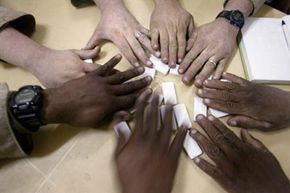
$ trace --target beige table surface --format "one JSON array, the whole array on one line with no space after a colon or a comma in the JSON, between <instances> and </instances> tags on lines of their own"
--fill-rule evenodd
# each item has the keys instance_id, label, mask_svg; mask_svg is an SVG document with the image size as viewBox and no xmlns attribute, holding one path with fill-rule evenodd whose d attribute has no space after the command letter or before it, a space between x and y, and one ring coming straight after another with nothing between
<instances>
[{"instance_id":1,"label":"beige table surface","mask_svg":"<svg viewBox=\"0 0 290 193\"><path fill-rule=\"evenodd\" d=\"M114 171L114 165L112 161L112 155L115 145L115 136L111 129L105 126L103 131L88 129L73 128L66 126L49 126L35 136L35 149L32 155L27 158L16 160L0 161L0 193L87 193L100 192L107 193L120 192ZM71 5L69 0L1 0L1 5L31 13L37 18L37 30L32 38L51 48L60 49L80 48L84 46L96 27L100 17L100 12L95 6L77 10ZM183 152L173 192L178 193L207 193L224 192L214 181L199 170ZM264 134L253 132L255 136L262 140L277 157L290 178L290 154L289 150L290 144L290 129L270 134ZM222 0L180 0L182 5L192 13L198 25L211 21L222 8ZM37 84L38 82L33 76L21 69L1 63L0 68L0 82L7 82L13 90L23 85L30 84ZM179 77L169 76L165 77L158 74L153 85L156 89L161 81L175 81L179 102L186 104L192 116L194 87L185 87L181 82ZM127 5L132 12L143 25L148 26L151 12L153 8L153 1L147 0L140 1L132 0L125 0ZM236 52L227 70L244 77L239 53ZM105 44L98 62L103 63L119 51L111 44ZM265 6L257 15L261 16L280 17L281 13ZM119 66L123 69L129 68L128 62L124 59ZM285 88L290 90L290 86ZM234 131L239 131L235 127Z\"/></svg>"}]
</instances>

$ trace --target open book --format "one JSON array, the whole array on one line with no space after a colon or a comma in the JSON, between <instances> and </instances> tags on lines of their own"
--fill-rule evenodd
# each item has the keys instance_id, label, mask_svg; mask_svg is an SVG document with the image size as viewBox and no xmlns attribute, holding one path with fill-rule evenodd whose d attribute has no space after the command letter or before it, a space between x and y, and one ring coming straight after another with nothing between
<instances>
[{"instance_id":1,"label":"open book","mask_svg":"<svg viewBox=\"0 0 290 193\"><path fill-rule=\"evenodd\" d=\"M290 37L290 15L282 18L254 18L252 17L248 18L246 23L242 30L242 39L239 46L242 59L247 79L254 82L261 83L269 83L286 84L290 84L290 42L288 42ZM282 27L282 21L286 24Z\"/></svg>"}]
</instances>

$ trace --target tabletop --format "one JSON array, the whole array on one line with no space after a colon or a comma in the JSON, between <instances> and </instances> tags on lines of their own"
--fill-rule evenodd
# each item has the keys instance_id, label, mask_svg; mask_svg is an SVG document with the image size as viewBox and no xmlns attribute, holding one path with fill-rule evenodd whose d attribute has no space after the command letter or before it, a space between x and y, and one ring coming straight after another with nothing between
<instances>
[{"instance_id":1,"label":"tabletop","mask_svg":"<svg viewBox=\"0 0 290 193\"><path fill-rule=\"evenodd\" d=\"M0 192L11 193L88 193L99 192L110 193L121 192L116 177L113 159L116 137L111 128L107 125L97 129L74 128L66 125L49 125L34 136L35 146L33 154L26 158L13 160L0 161ZM99 9L95 6L79 9L74 8L69 1L51 0L2 0L0 5L9 7L33 14L36 18L37 26L33 39L51 48L59 49L83 48L97 25L101 15ZM186 155L182 152L173 192L178 193L218 193L225 192L214 181L200 170ZM275 155L279 160L288 177L290 177L290 139L290 128L282 131L268 134L253 131L252 134L263 142ZM194 16L196 26L212 21L222 8L223 0L180 0L181 4ZM38 80L26 71L8 64L0 63L0 82L7 82L12 90L28 84L39 84ZM196 88L183 85L179 76L164 76L158 73L152 85L155 90L160 90L160 82L171 81L175 83L179 103L185 103L191 116L193 108L193 98ZM154 6L153 1L147 1L125 0L126 5L136 18L145 26L149 27L150 16ZM228 67L227 71L243 77L244 76L240 54L236 49ZM112 44L108 43L102 47L102 51L96 63L103 63L120 51ZM282 17L282 13L265 5L256 15L263 17ZM130 68L129 64L124 58L118 67L121 71ZM284 89L290 90L290 86L280 86ZM238 134L239 129L231 128ZM194 127L199 128L194 122Z\"/></svg>"}]
</instances>

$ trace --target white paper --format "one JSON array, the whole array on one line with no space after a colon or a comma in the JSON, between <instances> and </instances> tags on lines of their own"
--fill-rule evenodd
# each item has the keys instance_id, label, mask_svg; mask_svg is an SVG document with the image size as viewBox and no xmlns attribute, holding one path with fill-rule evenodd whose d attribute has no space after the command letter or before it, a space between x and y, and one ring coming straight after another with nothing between
<instances>
[{"instance_id":1,"label":"white paper","mask_svg":"<svg viewBox=\"0 0 290 193\"><path fill-rule=\"evenodd\" d=\"M170 68L170 69L169 73L175 75L179 75L178 71L180 66L181 65L176 65L176 67L174 68Z\"/></svg>"},{"instance_id":2,"label":"white paper","mask_svg":"<svg viewBox=\"0 0 290 193\"><path fill-rule=\"evenodd\" d=\"M169 69L170 69L168 65L163 63L159 58L157 58L153 55L151 55L150 60L153 64L154 69L155 69L160 72L164 74L165 75L167 75L169 71Z\"/></svg>"},{"instance_id":3,"label":"white paper","mask_svg":"<svg viewBox=\"0 0 290 193\"><path fill-rule=\"evenodd\" d=\"M194 96L194 105L193 103L194 108L192 109L194 109L193 116L193 120L196 121L196 116L200 114L205 115L203 116L207 116L207 107L208 106L204 105L203 100L202 98L196 96L195 98Z\"/></svg>"},{"instance_id":4,"label":"white paper","mask_svg":"<svg viewBox=\"0 0 290 193\"><path fill-rule=\"evenodd\" d=\"M188 128L192 128L192 124L188 113L186 108L185 104L177 104L179 105L175 105L173 108L177 123L178 127L184 126Z\"/></svg>"},{"instance_id":5,"label":"white paper","mask_svg":"<svg viewBox=\"0 0 290 193\"><path fill-rule=\"evenodd\" d=\"M113 127L118 137L120 137L120 133L118 132L121 132L123 136L124 136L126 141L128 141L132 133L128 125L125 121L123 121L117 124Z\"/></svg>"},{"instance_id":6,"label":"white paper","mask_svg":"<svg viewBox=\"0 0 290 193\"><path fill-rule=\"evenodd\" d=\"M86 63L93 63L93 60L91 59L87 59L83 61Z\"/></svg>"},{"instance_id":7,"label":"white paper","mask_svg":"<svg viewBox=\"0 0 290 193\"><path fill-rule=\"evenodd\" d=\"M154 68L144 67L145 69L144 73L142 74L146 76L151 76L153 80L155 78L156 70Z\"/></svg>"},{"instance_id":8,"label":"white paper","mask_svg":"<svg viewBox=\"0 0 290 193\"><path fill-rule=\"evenodd\" d=\"M165 119L165 114L166 106L164 105L163 104L160 108L161 119L164 125ZM175 118L174 113L171 115L173 116L172 121L172 129L175 130L177 129L176 119Z\"/></svg>"},{"instance_id":9,"label":"white paper","mask_svg":"<svg viewBox=\"0 0 290 193\"><path fill-rule=\"evenodd\" d=\"M162 84L162 88L164 99L165 104L170 104L175 105L177 104L177 100L174 84L173 82L163 82Z\"/></svg>"},{"instance_id":10,"label":"white paper","mask_svg":"<svg viewBox=\"0 0 290 193\"><path fill-rule=\"evenodd\" d=\"M214 117L219 118L224 117L229 115L229 113L223 112L215 109L209 108L209 114L213 115Z\"/></svg>"},{"instance_id":11,"label":"white paper","mask_svg":"<svg viewBox=\"0 0 290 193\"><path fill-rule=\"evenodd\" d=\"M191 137L189 133L190 132L189 130L185 138L183 146L186 152L190 158L191 159L193 159L201 155L202 154L202 150L201 149L195 140Z\"/></svg>"}]
</instances>

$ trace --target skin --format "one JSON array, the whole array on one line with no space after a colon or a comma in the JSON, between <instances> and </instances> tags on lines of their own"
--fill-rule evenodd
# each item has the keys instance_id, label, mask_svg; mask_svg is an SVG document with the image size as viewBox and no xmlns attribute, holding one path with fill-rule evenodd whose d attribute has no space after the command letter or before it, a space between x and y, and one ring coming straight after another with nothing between
<instances>
[{"instance_id":1,"label":"skin","mask_svg":"<svg viewBox=\"0 0 290 193\"><path fill-rule=\"evenodd\" d=\"M96 5L101 9L102 15L101 19L94 33L88 43L85 49L91 49L95 47L99 44L104 40L108 40L112 42L116 45L131 64L136 67L141 66L139 65L144 64L150 67L153 65L145 51L144 48L145 48L150 52L155 54L157 57L161 54L158 52L154 52L150 44L150 40L146 37L149 33L148 30L141 25L128 10L125 6L122 0L95 0ZM145 34L138 38L138 33ZM144 49L141 44L138 39L143 43Z\"/></svg>"},{"instance_id":2,"label":"skin","mask_svg":"<svg viewBox=\"0 0 290 193\"><path fill-rule=\"evenodd\" d=\"M232 126L236 126L249 129L258 129L262 131L273 131L289 127L290 125L290 92L284 91L283 90L268 86L254 84L242 78L236 76L232 74L224 73L223 78L231 82L224 82L217 80L208 80L204 82L204 89L198 90L198 96L202 97L206 105L212 108L227 112L233 115L228 121L228 124Z\"/></svg>"},{"instance_id":3,"label":"skin","mask_svg":"<svg viewBox=\"0 0 290 193\"><path fill-rule=\"evenodd\" d=\"M43 122L49 124L60 123L64 123L80 127L98 127L102 121L111 117L115 113L121 110L127 109L131 107L135 104L136 100L140 94L152 81L151 77L146 77L139 80L127 82L129 80L140 75L144 72L144 68L140 67L123 72L115 72L113 69L121 59L121 55L117 55L104 65L100 67L96 70L88 74L81 78L70 81L57 88L47 89L44 92L44 104L41 113Z\"/></svg>"},{"instance_id":4,"label":"skin","mask_svg":"<svg viewBox=\"0 0 290 193\"><path fill-rule=\"evenodd\" d=\"M214 163L213 164L200 157L194 160L197 166L203 171L214 179L218 183L229 193L255 193L259 192L268 193L290 193L290 183L287 177L283 171L278 161L275 157L260 141L249 134L247 130L241 129L241 139L238 137L220 121L212 116L207 118L202 115L197 115L197 123L201 126L208 136L207 137L195 130L191 135L199 144L207 155Z\"/></svg>"},{"instance_id":5,"label":"skin","mask_svg":"<svg viewBox=\"0 0 290 193\"><path fill-rule=\"evenodd\" d=\"M182 80L185 84L190 85L194 80L194 84L198 87L202 87L202 83L207 79L213 74L213 79L219 79L224 71L227 64L233 52L236 47L236 41L239 30L239 28L235 26L230 24L225 18L218 18L213 21L207 24L202 25L195 30L188 41L187 52L188 52L180 66L179 71L180 74L183 74ZM245 19L253 11L253 6L250 1L231 0L227 4L224 10L240 10L244 15ZM216 63L217 65L216 67L210 60Z\"/></svg>"},{"instance_id":6,"label":"skin","mask_svg":"<svg viewBox=\"0 0 290 193\"><path fill-rule=\"evenodd\" d=\"M115 161L117 168L118 175L122 188L122 193L170 193L172 189L175 175L178 166L178 162L187 130L184 127L179 129L172 143L170 141L172 126L172 107L167 105L165 119L165 124L161 126L161 128L158 127L158 109L159 109L157 96L154 97L152 103L147 106L147 100L150 96L150 92L144 94L137 103L136 108L137 108L136 112L135 125L131 138L127 142L122 135L118 140L115 157Z\"/></svg>"},{"instance_id":7,"label":"skin","mask_svg":"<svg viewBox=\"0 0 290 193\"><path fill-rule=\"evenodd\" d=\"M186 49L186 41L190 34L192 34L194 30L194 21L192 15L184 9L181 6L177 0L155 0L155 7L151 17L150 26L151 45L155 51L161 50L161 58L164 63L168 63L170 67L175 67L177 63L181 63L184 58Z\"/></svg>"},{"instance_id":8,"label":"skin","mask_svg":"<svg viewBox=\"0 0 290 193\"><path fill-rule=\"evenodd\" d=\"M0 58L7 62L23 68L30 72L39 79L40 82L45 86L49 88L53 88L59 86L68 81L74 79L78 78L83 76L89 72L96 70L97 66L92 64L87 64L82 60L87 59L95 58L98 54L100 50L98 47L92 49L84 50L65 50L63 51L50 49L39 44L13 28L7 27L0 31Z\"/></svg>"}]
</instances>

